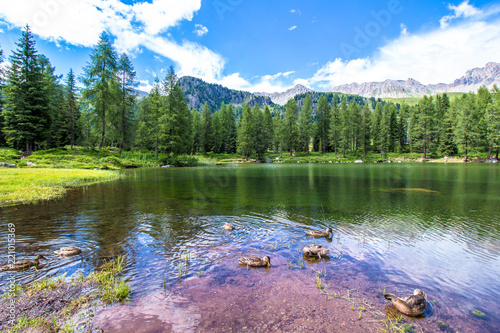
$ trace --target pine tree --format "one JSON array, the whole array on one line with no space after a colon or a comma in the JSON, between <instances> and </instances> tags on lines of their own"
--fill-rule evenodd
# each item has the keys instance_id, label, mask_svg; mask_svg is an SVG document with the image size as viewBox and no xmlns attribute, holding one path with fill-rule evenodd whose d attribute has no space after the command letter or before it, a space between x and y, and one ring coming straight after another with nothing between
<instances>
[{"instance_id":1,"label":"pine tree","mask_svg":"<svg viewBox=\"0 0 500 333\"><path fill-rule=\"evenodd\" d=\"M273 150L275 153L280 152L280 156L281 158L282 146L282 118L280 114L278 112L273 118L273 126L274 130L273 141Z\"/></svg>"},{"instance_id":2,"label":"pine tree","mask_svg":"<svg viewBox=\"0 0 500 333\"><path fill-rule=\"evenodd\" d=\"M436 111L438 122L437 128L438 132L437 137L438 139L436 143L438 146L438 151L441 155L448 156L454 156L458 152L456 145L454 141L453 126L453 117L450 108L450 102L447 94L445 92L442 96L438 95L436 97Z\"/></svg>"},{"instance_id":3,"label":"pine tree","mask_svg":"<svg viewBox=\"0 0 500 333\"><path fill-rule=\"evenodd\" d=\"M400 107L400 111L398 121L398 129L399 145L400 149L397 153L401 153L405 151L405 149L407 138L408 128L409 106L404 101Z\"/></svg>"},{"instance_id":4,"label":"pine tree","mask_svg":"<svg viewBox=\"0 0 500 333\"><path fill-rule=\"evenodd\" d=\"M191 112L192 134L193 141L192 146L192 152L193 154L202 151L201 144L201 134L202 130L201 125L201 120L200 113L197 109L193 109Z\"/></svg>"},{"instance_id":5,"label":"pine tree","mask_svg":"<svg viewBox=\"0 0 500 333\"><path fill-rule=\"evenodd\" d=\"M488 158L489 159L494 149L496 149L498 159L498 152L500 145L500 89L495 84L492 89L492 103L488 106L487 111L485 115L485 121L487 125Z\"/></svg>"},{"instance_id":6,"label":"pine tree","mask_svg":"<svg viewBox=\"0 0 500 333\"><path fill-rule=\"evenodd\" d=\"M297 123L298 119L298 108L295 99L290 99L285 106L285 113L283 121L282 129L282 133L284 146L284 150L288 150L291 156L298 145L298 127Z\"/></svg>"},{"instance_id":7,"label":"pine tree","mask_svg":"<svg viewBox=\"0 0 500 333\"><path fill-rule=\"evenodd\" d=\"M330 117L331 107L325 95L322 95L319 99L318 103L317 112L317 136L319 139L319 149L321 153L325 153L327 144L328 137L330 130Z\"/></svg>"},{"instance_id":8,"label":"pine tree","mask_svg":"<svg viewBox=\"0 0 500 333\"><path fill-rule=\"evenodd\" d=\"M363 152L363 157L365 158L370 146L371 120L371 113L369 107L365 104L362 111L362 115L360 131L360 142Z\"/></svg>"},{"instance_id":9,"label":"pine tree","mask_svg":"<svg viewBox=\"0 0 500 333\"><path fill-rule=\"evenodd\" d=\"M238 152L243 155L244 155L247 160L253 151L253 132L254 134L253 125L254 123L250 106L249 106L247 102L243 108L238 128L237 144Z\"/></svg>"},{"instance_id":10,"label":"pine tree","mask_svg":"<svg viewBox=\"0 0 500 333\"><path fill-rule=\"evenodd\" d=\"M40 54L39 60L43 76L44 86L47 100L49 104L49 127L44 137L46 141L45 149L49 149L52 147L58 147L67 143L67 138L68 136L66 124L67 120L64 111L64 88L59 82L62 77L55 74L55 67L52 66L48 58Z\"/></svg>"},{"instance_id":11,"label":"pine tree","mask_svg":"<svg viewBox=\"0 0 500 333\"><path fill-rule=\"evenodd\" d=\"M213 115L212 117L213 137L213 144L212 151L217 154L217 153L221 153L223 148L223 130L221 117L221 113L218 109Z\"/></svg>"},{"instance_id":12,"label":"pine tree","mask_svg":"<svg viewBox=\"0 0 500 333\"><path fill-rule=\"evenodd\" d=\"M395 152L396 148L396 145L399 140L400 135L399 134L398 122L397 117L397 111L396 107L393 103L389 103L388 106L388 112L386 116L387 117L388 131L388 138L387 147L389 152Z\"/></svg>"},{"instance_id":13,"label":"pine tree","mask_svg":"<svg viewBox=\"0 0 500 333\"><path fill-rule=\"evenodd\" d=\"M99 149L104 146L108 124L108 119L112 119L116 120L117 90L119 86L117 80L116 74L117 68L117 54L111 43L107 34L103 32L100 37L97 46L92 50L90 62L84 68L84 76L83 81L85 88L83 91L83 97L87 99L91 103L97 122L100 126L100 138Z\"/></svg>"},{"instance_id":14,"label":"pine tree","mask_svg":"<svg viewBox=\"0 0 500 333\"><path fill-rule=\"evenodd\" d=\"M431 97L424 96L422 100L418 103L417 107L419 110L420 118L420 122L418 125L422 134L423 140L423 159L427 158L427 153L431 148L431 144L433 137L435 134L435 125L434 121L435 113L435 106L433 102L433 98Z\"/></svg>"},{"instance_id":15,"label":"pine tree","mask_svg":"<svg viewBox=\"0 0 500 333\"><path fill-rule=\"evenodd\" d=\"M78 131L78 121L80 117L80 111L77 103L76 86L75 77L72 69L70 69L67 78L65 90L65 106L66 122L66 126L69 137L71 148L73 150Z\"/></svg>"},{"instance_id":16,"label":"pine tree","mask_svg":"<svg viewBox=\"0 0 500 333\"><path fill-rule=\"evenodd\" d=\"M381 153L382 157L384 154L384 145L385 139L383 131L383 122L382 124L383 118L382 108L380 104L381 103L377 103L375 107L374 111L372 115L371 126L371 136L373 141L373 145L376 150Z\"/></svg>"},{"instance_id":17,"label":"pine tree","mask_svg":"<svg viewBox=\"0 0 500 333\"><path fill-rule=\"evenodd\" d=\"M464 153L464 158L467 163L468 159L468 154L471 149L471 143L475 133L473 133L473 119L476 107L475 94L471 93L463 94L462 97L456 99L452 105L453 110L457 118L457 122L455 130L455 139L459 146L460 145L461 149Z\"/></svg>"},{"instance_id":18,"label":"pine tree","mask_svg":"<svg viewBox=\"0 0 500 333\"><path fill-rule=\"evenodd\" d=\"M311 140L312 130L312 103L310 99L309 94L307 94L304 100L299 116L298 124L299 134L299 146L301 151L305 151L309 156L309 145Z\"/></svg>"},{"instance_id":19,"label":"pine tree","mask_svg":"<svg viewBox=\"0 0 500 333\"><path fill-rule=\"evenodd\" d=\"M340 110L337 102L339 98L335 94L333 100L333 105L331 109L331 115L329 135L329 139L331 144L334 148L335 155L337 154L340 140L340 134L342 125L340 118Z\"/></svg>"},{"instance_id":20,"label":"pine tree","mask_svg":"<svg viewBox=\"0 0 500 333\"><path fill-rule=\"evenodd\" d=\"M264 131L264 135L266 151L271 148L272 150L274 133L273 120L270 110L269 106L266 105L264 112L263 125Z\"/></svg>"},{"instance_id":21,"label":"pine tree","mask_svg":"<svg viewBox=\"0 0 500 333\"><path fill-rule=\"evenodd\" d=\"M39 56L35 47L35 42L29 26L26 26L17 44L17 49L10 58L11 65L7 72L7 84L5 88L5 104L3 112L4 123L3 132L8 144L13 147L20 148L21 141L25 143L26 154L30 154L35 147L35 144L43 140L45 134L49 127L49 103L44 85L43 73L40 64Z\"/></svg>"},{"instance_id":22,"label":"pine tree","mask_svg":"<svg viewBox=\"0 0 500 333\"><path fill-rule=\"evenodd\" d=\"M237 137L236 120L235 113L231 105L226 106L222 102L221 108L221 112L223 132L223 149L224 153L236 153L236 143Z\"/></svg>"},{"instance_id":23,"label":"pine tree","mask_svg":"<svg viewBox=\"0 0 500 333\"><path fill-rule=\"evenodd\" d=\"M114 124L118 132L120 152L125 148L125 142L130 136L133 114L136 107L136 94L134 89L138 84L135 71L132 63L126 54L122 54L118 62L117 73L120 85L119 98L119 107L117 120Z\"/></svg>"},{"instance_id":24,"label":"pine tree","mask_svg":"<svg viewBox=\"0 0 500 333\"><path fill-rule=\"evenodd\" d=\"M205 154L212 149L212 138L213 137L212 130L213 132L212 125L212 114L207 102L206 101L202 109L201 118L201 123L200 144L202 153Z\"/></svg>"},{"instance_id":25,"label":"pine tree","mask_svg":"<svg viewBox=\"0 0 500 333\"><path fill-rule=\"evenodd\" d=\"M256 102L252 110L253 121L254 123L253 129L254 135L253 133L254 141L254 150L257 155L257 158L260 160L266 151L267 145L267 141L265 137L264 116L263 112L260 109Z\"/></svg>"},{"instance_id":26,"label":"pine tree","mask_svg":"<svg viewBox=\"0 0 500 333\"><path fill-rule=\"evenodd\" d=\"M343 158L345 158L346 151L348 151L351 143L351 135L352 131L351 126L351 120L349 110L346 103L346 99L344 97L341 102L340 111L341 130L340 131L340 142Z\"/></svg>"},{"instance_id":27,"label":"pine tree","mask_svg":"<svg viewBox=\"0 0 500 333\"><path fill-rule=\"evenodd\" d=\"M350 121L351 143L351 151L352 155L358 149L361 133L361 128L362 116L361 109L359 105L355 100L349 106Z\"/></svg>"},{"instance_id":28,"label":"pine tree","mask_svg":"<svg viewBox=\"0 0 500 333\"><path fill-rule=\"evenodd\" d=\"M156 77L153 87L147 97L143 98L139 106L138 112L137 143L142 149L150 149L154 150L156 158L158 157L160 146L160 127L161 129L160 118L163 99L161 95L161 89L159 80Z\"/></svg>"},{"instance_id":29,"label":"pine tree","mask_svg":"<svg viewBox=\"0 0 500 333\"><path fill-rule=\"evenodd\" d=\"M191 134L190 115L188 106L184 99L184 95L178 83L178 79L172 66L170 66L169 71L163 85L165 97L162 107L162 115L160 119L161 129L161 141L168 155L173 154L175 155L189 152L190 148ZM204 152L211 150L213 142L211 137L212 133L211 118L211 112L207 105L209 116L203 121L206 121L205 128L207 137L205 139L205 148Z\"/></svg>"}]
</instances>

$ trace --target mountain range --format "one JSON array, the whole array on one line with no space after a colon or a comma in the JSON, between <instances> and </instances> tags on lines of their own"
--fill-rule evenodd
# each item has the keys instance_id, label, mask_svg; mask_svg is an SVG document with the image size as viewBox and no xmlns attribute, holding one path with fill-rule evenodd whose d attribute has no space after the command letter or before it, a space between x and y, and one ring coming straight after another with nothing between
<instances>
[{"instance_id":1,"label":"mountain range","mask_svg":"<svg viewBox=\"0 0 500 333\"><path fill-rule=\"evenodd\" d=\"M500 85L500 63L489 62L485 67L468 70L465 75L449 84L442 83L425 85L411 78L407 80L386 80L382 82L371 82L346 84L330 88L326 92L335 92L350 95L357 95L366 98L394 98L421 97L425 95L433 95L446 92L475 92L483 85L490 89L494 84ZM188 76L179 79L179 84L184 92L189 107L199 109L207 102L212 111L219 108L222 102L241 108L246 102L253 106L256 102L260 105L284 105L289 100L298 95L304 95L308 93L320 93L302 85L298 85L282 93L253 93L231 89L221 85L208 83L200 79Z\"/></svg>"},{"instance_id":2,"label":"mountain range","mask_svg":"<svg viewBox=\"0 0 500 333\"><path fill-rule=\"evenodd\" d=\"M500 85L500 64L491 62L482 68L475 68L467 71L465 75L450 84L446 84L442 83L425 85L413 79L403 80L386 80L381 82L352 83L334 87L327 91L359 95L365 97L385 98L389 97L393 98L410 97L421 97L425 95L432 95L447 92L475 92L483 85L490 89L495 84Z\"/></svg>"}]
</instances>

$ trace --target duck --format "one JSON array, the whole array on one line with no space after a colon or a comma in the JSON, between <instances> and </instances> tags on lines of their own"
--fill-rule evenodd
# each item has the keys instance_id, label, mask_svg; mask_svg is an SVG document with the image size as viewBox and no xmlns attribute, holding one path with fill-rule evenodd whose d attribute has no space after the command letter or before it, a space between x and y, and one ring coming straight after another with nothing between
<instances>
[{"instance_id":1,"label":"duck","mask_svg":"<svg viewBox=\"0 0 500 333\"><path fill-rule=\"evenodd\" d=\"M318 245L310 245L304 247L303 250L304 255L309 256L319 256L317 257L321 258L321 256L325 256L328 254L329 250L329 249L322 247L324 246Z\"/></svg>"},{"instance_id":2,"label":"duck","mask_svg":"<svg viewBox=\"0 0 500 333\"><path fill-rule=\"evenodd\" d=\"M231 224L226 222L222 227L225 231L226 230L231 231L235 229L234 225Z\"/></svg>"},{"instance_id":3,"label":"duck","mask_svg":"<svg viewBox=\"0 0 500 333\"><path fill-rule=\"evenodd\" d=\"M79 248L74 246L69 246L71 247L65 247L61 248L58 250L53 252L54 254L62 256L71 256L76 255L81 253L83 251Z\"/></svg>"},{"instance_id":4,"label":"duck","mask_svg":"<svg viewBox=\"0 0 500 333\"><path fill-rule=\"evenodd\" d=\"M261 258L256 256L250 256L248 257L244 257L239 259L239 263L247 266L248 267L264 267L271 266L271 262L270 257L266 256Z\"/></svg>"},{"instance_id":5,"label":"duck","mask_svg":"<svg viewBox=\"0 0 500 333\"><path fill-rule=\"evenodd\" d=\"M333 237L333 233L332 229L328 227L323 233L323 231L315 230L309 230L305 231L306 235L314 237L328 237L330 233L331 233Z\"/></svg>"},{"instance_id":6,"label":"duck","mask_svg":"<svg viewBox=\"0 0 500 333\"><path fill-rule=\"evenodd\" d=\"M424 291L420 289L415 289L413 295L407 297L399 298L392 294L388 293L384 295L385 299L392 301L392 305L400 312L408 316L415 317L422 316L426 310L427 304L427 297Z\"/></svg>"},{"instance_id":7,"label":"duck","mask_svg":"<svg viewBox=\"0 0 500 333\"><path fill-rule=\"evenodd\" d=\"M34 266L34 267L38 267L39 265L39 260L43 259L44 260L48 260L42 255L37 255L33 260L29 260L27 259L18 261L12 264L10 264L4 265L0 267L0 271L20 271L28 269Z\"/></svg>"}]
</instances>

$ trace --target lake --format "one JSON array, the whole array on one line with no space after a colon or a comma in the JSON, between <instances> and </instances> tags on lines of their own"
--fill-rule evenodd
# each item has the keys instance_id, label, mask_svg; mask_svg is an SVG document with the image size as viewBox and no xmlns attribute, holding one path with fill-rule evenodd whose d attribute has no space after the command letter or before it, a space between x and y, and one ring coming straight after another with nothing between
<instances>
[{"instance_id":1,"label":"lake","mask_svg":"<svg viewBox=\"0 0 500 333\"><path fill-rule=\"evenodd\" d=\"M133 288L131 305L112 305L96 321L110 331L273 331L330 330L356 332L379 326L389 309L383 291L406 297L416 288L424 289L428 297L428 308L423 319L404 318L416 329L440 332L497 332L500 328L500 170L497 165L361 164L254 164L210 167L124 170L125 177L117 181L69 191L64 198L32 205L0 208L0 216L4 225L0 232L2 243L6 245L7 223L16 224L16 251L18 260L42 252L48 259L48 265L42 269L16 273L17 283L23 283L67 272L67 277L88 273L108 258L121 254L127 256L125 276ZM238 257L255 255L271 257L271 269L249 269L238 265ZM330 257L319 261L303 260L302 247L314 243L330 248ZM51 253L58 248L71 245L82 247L84 255L61 259ZM325 230L326 226L333 229L332 239L306 237L303 231L311 229ZM237 228L231 232L220 229L225 222L231 222ZM7 248L0 248L1 262L6 261ZM0 278L0 287L4 289L7 281L4 273ZM481 317L473 314L476 309L485 314Z\"/></svg>"}]
</instances>

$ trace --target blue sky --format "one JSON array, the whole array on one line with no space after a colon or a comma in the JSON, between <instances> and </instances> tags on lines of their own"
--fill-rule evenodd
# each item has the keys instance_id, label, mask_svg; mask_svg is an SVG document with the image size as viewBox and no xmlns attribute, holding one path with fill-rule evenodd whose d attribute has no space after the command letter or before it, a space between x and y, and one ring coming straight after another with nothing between
<instances>
[{"instance_id":1,"label":"blue sky","mask_svg":"<svg viewBox=\"0 0 500 333\"><path fill-rule=\"evenodd\" d=\"M291 0L140 0L16 0L2 3L0 10L0 45L8 59L24 25L28 22L36 36L38 50L49 58L59 74L66 74L71 67L79 74L88 60L91 49L97 42L101 31L108 31L118 52L126 52L132 59L143 90L148 91L156 75L163 79L167 68L172 64L179 75L191 75L236 89L268 92L283 91L299 83L318 90L327 90L337 85L359 82L414 78L425 84L442 82L450 83L471 68L480 67L491 61L500 62L500 3L491 1L473 1L387 0L383 1Z\"/></svg>"}]
</instances>

